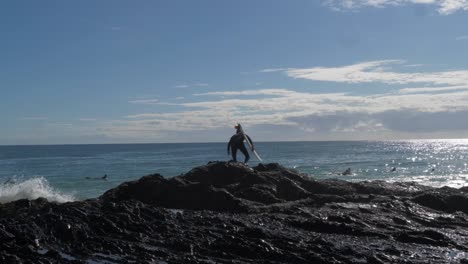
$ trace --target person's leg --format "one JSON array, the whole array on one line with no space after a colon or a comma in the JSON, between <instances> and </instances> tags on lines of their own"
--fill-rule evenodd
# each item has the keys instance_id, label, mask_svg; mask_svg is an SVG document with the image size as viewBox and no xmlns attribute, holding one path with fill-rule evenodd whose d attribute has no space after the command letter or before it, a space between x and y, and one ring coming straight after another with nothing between
<instances>
[{"instance_id":1,"label":"person's leg","mask_svg":"<svg viewBox=\"0 0 468 264\"><path fill-rule=\"evenodd\" d=\"M242 144L239 148L242 153L244 154L245 158L244 164L245 163L247 163L249 161L250 157L250 156L244 144Z\"/></svg>"},{"instance_id":2,"label":"person's leg","mask_svg":"<svg viewBox=\"0 0 468 264\"><path fill-rule=\"evenodd\" d=\"M237 148L236 146L232 146L231 152L233 161L236 162L237 162Z\"/></svg>"}]
</instances>

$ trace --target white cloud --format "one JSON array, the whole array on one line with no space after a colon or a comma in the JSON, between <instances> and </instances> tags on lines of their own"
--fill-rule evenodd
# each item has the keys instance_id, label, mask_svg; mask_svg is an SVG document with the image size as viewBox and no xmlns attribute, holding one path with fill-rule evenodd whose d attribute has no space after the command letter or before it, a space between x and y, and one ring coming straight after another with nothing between
<instances>
[{"instance_id":1,"label":"white cloud","mask_svg":"<svg viewBox=\"0 0 468 264\"><path fill-rule=\"evenodd\" d=\"M468 10L468 0L440 0L439 3L440 8L437 10L442 14L450 14L455 12L459 10Z\"/></svg>"},{"instance_id":2,"label":"white cloud","mask_svg":"<svg viewBox=\"0 0 468 264\"><path fill-rule=\"evenodd\" d=\"M444 15L448 15L458 11L468 10L468 0L325 0L323 3L331 8L335 10L351 10L366 7L383 8L389 6L402 6L410 4L429 5L434 6L439 13Z\"/></svg>"},{"instance_id":3,"label":"white cloud","mask_svg":"<svg viewBox=\"0 0 468 264\"><path fill-rule=\"evenodd\" d=\"M273 93L269 89L239 92L242 94L264 94L265 96L259 99L246 99L236 98L230 99L198 102L181 104L182 106L199 108L211 111L220 111L227 110L235 113L251 115L251 114L258 115L267 120L269 115L273 113L277 113L284 116L295 116L309 114L326 114L340 111L355 112L363 112L374 113L392 110L407 109L413 109L416 111L447 111L455 107L467 109L466 100L468 96L468 91L433 94L386 94L361 96L357 95L351 95L344 93L311 93L299 92L283 89L281 93ZM278 96L272 97L273 94Z\"/></svg>"},{"instance_id":4,"label":"white cloud","mask_svg":"<svg viewBox=\"0 0 468 264\"><path fill-rule=\"evenodd\" d=\"M404 67L421 67L425 65L423 64L406 64L408 65L404 65Z\"/></svg>"},{"instance_id":5,"label":"white cloud","mask_svg":"<svg viewBox=\"0 0 468 264\"><path fill-rule=\"evenodd\" d=\"M194 96L236 96L261 95L282 95L287 94L291 92L290 90L282 89L263 89L259 90L254 90L234 91L225 91L211 92L194 94Z\"/></svg>"},{"instance_id":6,"label":"white cloud","mask_svg":"<svg viewBox=\"0 0 468 264\"><path fill-rule=\"evenodd\" d=\"M273 72L284 71L288 69L286 68L269 68L271 69L266 69L260 70L260 72L265 73Z\"/></svg>"},{"instance_id":7,"label":"white cloud","mask_svg":"<svg viewBox=\"0 0 468 264\"><path fill-rule=\"evenodd\" d=\"M405 94L410 93L414 93L433 92L444 92L462 90L468 90L468 85L462 85L461 86L457 86L437 87L420 87L404 88L399 90L399 93Z\"/></svg>"},{"instance_id":8,"label":"white cloud","mask_svg":"<svg viewBox=\"0 0 468 264\"><path fill-rule=\"evenodd\" d=\"M174 88L181 88L198 87L207 87L210 85L207 83L200 82L197 82L193 83L187 83L174 86Z\"/></svg>"},{"instance_id":9,"label":"white cloud","mask_svg":"<svg viewBox=\"0 0 468 264\"><path fill-rule=\"evenodd\" d=\"M297 121L312 116L326 116L341 115L340 113L373 115L377 116L385 113L403 111L411 113L430 113L464 111L468 111L468 91L446 91L440 86L438 94L426 93L412 93L408 90L392 94L362 95L352 95L345 93L318 93L301 92L285 89L268 89L237 91L222 91L198 94L197 98L202 100L196 102L173 104L179 106L178 112L167 112L145 113L130 115L123 119L105 123L103 131L99 132L111 137L156 137L156 135L169 135L180 132L199 131L210 131L229 127L239 120L247 126L270 125L280 125L311 132L318 129L322 124L318 123L313 126L305 126ZM362 120L357 119L350 123L339 123L329 128L331 132L342 133L377 132L387 129L380 120L367 118ZM256 99L246 98L245 95L257 95ZM425 86L421 88L405 88L408 89L427 89ZM205 96L211 100L203 100Z\"/></svg>"},{"instance_id":10,"label":"white cloud","mask_svg":"<svg viewBox=\"0 0 468 264\"><path fill-rule=\"evenodd\" d=\"M55 129L60 128L64 129L68 129L73 127L73 124L71 123L52 122L48 123L45 123L46 127L49 127Z\"/></svg>"},{"instance_id":11,"label":"white cloud","mask_svg":"<svg viewBox=\"0 0 468 264\"><path fill-rule=\"evenodd\" d=\"M344 132L348 133L361 132L365 131L368 132L377 132L381 131L386 130L383 124L377 121L373 120L361 120L349 125L342 125L338 124L333 128L330 130L333 132Z\"/></svg>"},{"instance_id":12,"label":"white cloud","mask_svg":"<svg viewBox=\"0 0 468 264\"><path fill-rule=\"evenodd\" d=\"M404 84L417 83L437 85L468 85L468 70L436 72L423 72L409 73L393 71L388 67L397 64L401 64L405 61L397 60L383 60L379 61L373 61L365 62L339 67L319 67L300 69L290 69L285 71L287 75L293 78L304 79L319 81L339 82L348 83L374 83L397 84Z\"/></svg>"},{"instance_id":13,"label":"white cloud","mask_svg":"<svg viewBox=\"0 0 468 264\"><path fill-rule=\"evenodd\" d=\"M129 103L136 104L157 104L161 101L158 99L136 99L138 100L133 100L129 101Z\"/></svg>"},{"instance_id":14,"label":"white cloud","mask_svg":"<svg viewBox=\"0 0 468 264\"><path fill-rule=\"evenodd\" d=\"M468 40L468 35L462 35L464 36L460 36L455 39L457 40Z\"/></svg>"},{"instance_id":15,"label":"white cloud","mask_svg":"<svg viewBox=\"0 0 468 264\"><path fill-rule=\"evenodd\" d=\"M45 117L38 116L35 116L31 117L24 117L20 119L23 120L28 120L37 121L46 120L49 118Z\"/></svg>"}]
</instances>

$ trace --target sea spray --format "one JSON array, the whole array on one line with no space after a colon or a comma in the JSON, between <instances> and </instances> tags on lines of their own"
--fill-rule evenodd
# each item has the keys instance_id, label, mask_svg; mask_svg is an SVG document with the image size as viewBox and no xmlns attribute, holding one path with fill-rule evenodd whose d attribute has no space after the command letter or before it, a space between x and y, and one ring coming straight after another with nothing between
<instances>
[{"instance_id":1,"label":"sea spray","mask_svg":"<svg viewBox=\"0 0 468 264\"><path fill-rule=\"evenodd\" d=\"M46 198L48 201L52 201L62 203L72 201L76 199L71 195L65 194L51 187L47 180L43 177L38 177L24 180L10 180L0 185L0 203L4 203L13 201L21 199L27 199L32 200L36 199L40 197Z\"/></svg>"}]
</instances>

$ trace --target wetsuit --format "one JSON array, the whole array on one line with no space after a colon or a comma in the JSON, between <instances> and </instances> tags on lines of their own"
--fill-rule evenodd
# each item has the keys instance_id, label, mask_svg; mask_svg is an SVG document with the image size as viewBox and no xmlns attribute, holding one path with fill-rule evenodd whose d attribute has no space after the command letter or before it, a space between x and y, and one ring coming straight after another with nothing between
<instances>
[{"instance_id":1,"label":"wetsuit","mask_svg":"<svg viewBox=\"0 0 468 264\"><path fill-rule=\"evenodd\" d=\"M244 164L245 163L249 162L250 156L244 144L244 140L247 139L251 144L253 147L253 143L249 136L247 135L244 136L241 132L238 131L235 135L232 136L228 144L227 149L228 155L231 148L231 152L232 156L234 162L237 162L237 150L239 150L244 154L245 158Z\"/></svg>"}]
</instances>

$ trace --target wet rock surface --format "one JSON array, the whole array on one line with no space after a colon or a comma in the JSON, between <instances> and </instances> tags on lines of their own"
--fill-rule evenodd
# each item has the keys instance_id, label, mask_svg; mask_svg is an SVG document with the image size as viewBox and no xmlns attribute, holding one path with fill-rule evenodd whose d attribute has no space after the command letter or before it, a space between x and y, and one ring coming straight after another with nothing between
<instances>
[{"instance_id":1,"label":"wet rock surface","mask_svg":"<svg viewBox=\"0 0 468 264\"><path fill-rule=\"evenodd\" d=\"M381 181L355 183L337 180L318 180L275 164L263 164L250 168L238 163L213 162L177 177L165 178L157 174L146 176L136 181L124 183L96 199L62 204L50 203L44 199L22 200L0 205L0 263L468 263L468 189L441 188L437 189L412 183L388 183Z\"/></svg>"}]
</instances>

